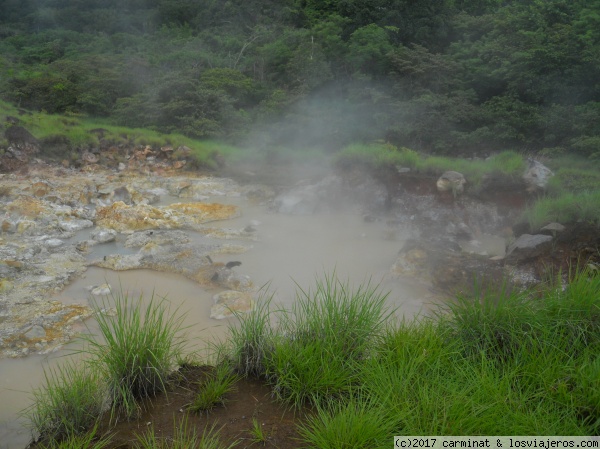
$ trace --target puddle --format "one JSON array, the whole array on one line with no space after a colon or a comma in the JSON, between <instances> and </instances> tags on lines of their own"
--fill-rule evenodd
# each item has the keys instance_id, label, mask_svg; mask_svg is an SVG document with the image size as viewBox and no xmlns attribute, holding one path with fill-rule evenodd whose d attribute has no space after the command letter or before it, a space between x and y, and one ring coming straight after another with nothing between
<instances>
[{"instance_id":1,"label":"puddle","mask_svg":"<svg viewBox=\"0 0 600 449\"><path fill-rule=\"evenodd\" d=\"M433 295L423 285L407 280L391 278L388 274L407 235L389 228L382 222L365 222L359 214L353 211L321 215L287 215L270 213L263 207L249 205L241 198L217 196L206 200L238 205L242 207L242 215L236 219L206 224L211 227L242 229L251 223L256 229L258 240L226 241L251 246L250 250L242 254L214 256L213 260L220 262L240 261L242 265L235 268L241 274L249 275L258 287L269 284L269 291L274 294L274 304L290 307L294 300L298 285L305 289L313 289L316 279L334 273L342 281L348 280L355 286L370 279L372 285L379 285L381 294L389 292L387 303L399 318L427 314L434 302ZM207 341L225 338L228 322L210 319L210 309L213 303L212 297L221 289L208 290L182 276L143 270L115 272L99 268L89 268L86 273L54 298L65 303L89 303L91 296L87 287L108 282L117 291L127 292L130 297L166 297L173 310L177 309L185 316L184 325L190 338L196 345L190 349L203 350ZM52 366L66 350L62 350L51 356L43 358L34 356L18 360L0 360L1 400L3 405L0 409L0 449L24 447L29 440L29 434L17 418L17 413L29 404L31 389L42 384L44 366ZM117 241L94 246L88 260L111 254L135 253L137 249L123 248L124 236L120 234ZM193 239L206 241L206 237L189 232ZM78 241L87 239L87 233L78 234ZM93 320L88 320L88 325L92 326Z\"/></svg>"}]
</instances>

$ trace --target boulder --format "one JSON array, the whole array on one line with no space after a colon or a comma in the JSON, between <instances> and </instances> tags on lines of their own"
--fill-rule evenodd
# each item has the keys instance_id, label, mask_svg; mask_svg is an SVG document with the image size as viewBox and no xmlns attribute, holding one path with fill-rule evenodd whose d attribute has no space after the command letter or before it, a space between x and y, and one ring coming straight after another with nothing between
<instances>
[{"instance_id":1,"label":"boulder","mask_svg":"<svg viewBox=\"0 0 600 449\"><path fill-rule=\"evenodd\" d=\"M464 190L464 186L466 183L465 177L461 173L454 171L447 171L441 175L436 184L438 191L443 192L451 191L455 195L462 193Z\"/></svg>"},{"instance_id":2,"label":"boulder","mask_svg":"<svg viewBox=\"0 0 600 449\"><path fill-rule=\"evenodd\" d=\"M532 192L545 189L549 180L555 174L550 169L541 163L532 159L528 159L528 167L523 175L523 179L527 186L527 191Z\"/></svg>"},{"instance_id":3,"label":"boulder","mask_svg":"<svg viewBox=\"0 0 600 449\"><path fill-rule=\"evenodd\" d=\"M538 234L537 235L523 234L513 243L508 248L506 258L508 262L519 262L541 256L551 243L553 236Z\"/></svg>"}]
</instances>

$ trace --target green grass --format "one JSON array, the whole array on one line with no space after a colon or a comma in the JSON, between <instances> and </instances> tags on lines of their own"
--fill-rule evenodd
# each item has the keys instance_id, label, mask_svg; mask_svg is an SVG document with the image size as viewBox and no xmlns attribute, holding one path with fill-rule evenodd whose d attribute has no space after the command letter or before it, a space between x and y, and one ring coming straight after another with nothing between
<instances>
[{"instance_id":1,"label":"green grass","mask_svg":"<svg viewBox=\"0 0 600 449\"><path fill-rule=\"evenodd\" d=\"M214 371L209 374L206 380L199 385L199 390L190 406L190 410L197 412L209 410L220 404L224 404L226 400L225 395L235 390L235 385L240 378L237 374L233 373L232 368L226 363L222 363L214 368Z\"/></svg>"},{"instance_id":2,"label":"green grass","mask_svg":"<svg viewBox=\"0 0 600 449\"><path fill-rule=\"evenodd\" d=\"M265 363L267 356L273 349L274 330L271 323L271 314L270 307L273 296L265 291L263 291L252 310L248 313L242 314L235 314L238 322L229 327L228 341L224 348L219 348L226 353L226 357L236 371L244 376L264 377L266 373Z\"/></svg>"},{"instance_id":3,"label":"green grass","mask_svg":"<svg viewBox=\"0 0 600 449\"><path fill-rule=\"evenodd\" d=\"M336 155L336 162L342 166L354 164L365 164L374 168L392 166L408 168L417 173L440 175L446 171L456 171L462 173L466 178L469 185L478 186L486 175L491 174L500 175L512 178L516 178L522 175L526 166L523 156L515 151L504 151L485 160L481 159L467 160L468 159L437 156L425 156L406 148L397 148L388 144L353 144L345 148Z\"/></svg>"},{"instance_id":4,"label":"green grass","mask_svg":"<svg viewBox=\"0 0 600 449\"><path fill-rule=\"evenodd\" d=\"M65 439L59 442L55 441L47 444L41 444L40 449L105 449L111 442L111 436L104 436L98 439L96 436L96 426L91 431L84 435L72 435Z\"/></svg>"},{"instance_id":5,"label":"green grass","mask_svg":"<svg viewBox=\"0 0 600 449\"><path fill-rule=\"evenodd\" d=\"M273 387L274 394L291 406L311 405L312 413L298 424L303 445L316 448L386 448L393 435L594 435L600 430L600 272L589 268L570 273L570 284L563 285L560 272L554 281L535 291L481 290L472 297L459 297L434 317L393 323L383 308L385 297L368 284L354 288L332 276L317 281L314 291L299 288L295 307L274 312L279 324L272 326L269 300L242 321L234 345L220 347L232 354L219 353L221 364L200 390L212 392L201 399L200 411L219 401L235 382L232 368L249 376L265 376ZM49 376L45 391L36 393L37 404L32 407L45 438L62 438L86 431L96 423L104 378L117 396L112 402L121 405L164 390L173 360L171 342L178 321L167 317L163 302L151 302L144 312L138 301L117 300L117 316L99 318L107 342L92 346L96 370L100 377L91 377L73 366ZM138 438L137 448L221 447L213 427L200 436L184 422L173 440L160 439L152 430ZM254 443L264 443L267 436L256 420L250 432ZM114 386L116 380L129 387L123 400L123 390ZM168 354L162 363L155 360L158 353ZM123 339L131 345L112 344Z\"/></svg>"},{"instance_id":6,"label":"green grass","mask_svg":"<svg viewBox=\"0 0 600 449\"><path fill-rule=\"evenodd\" d=\"M181 334L183 317L169 314L166 298L156 300L153 296L145 306L141 296L136 300L122 294L118 294L113 298L117 313L113 316L103 313L99 310L111 308L106 304L96 305L96 316L102 339L88 338L89 346L88 350L92 355L91 363L107 380L113 412L124 412L127 417L134 416L138 410L138 401L166 390L169 376L173 371L177 360L181 358L184 342Z\"/></svg>"},{"instance_id":7,"label":"green grass","mask_svg":"<svg viewBox=\"0 0 600 449\"><path fill-rule=\"evenodd\" d=\"M105 392L98 373L88 367L76 365L70 362L56 368L44 372L45 380L44 386L33 391L33 397L34 401L30 407L24 411L24 415L29 419L33 432L38 434L38 441L46 442L74 437L85 432L93 426L102 412L105 399Z\"/></svg>"},{"instance_id":8,"label":"green grass","mask_svg":"<svg viewBox=\"0 0 600 449\"><path fill-rule=\"evenodd\" d=\"M303 440L310 448L321 449L374 449L390 447L390 435L394 434L396 421L387 410L377 404L372 404L367 400L352 399L341 402L334 401L324 406L317 408L317 412L299 426L299 432Z\"/></svg>"},{"instance_id":9,"label":"green grass","mask_svg":"<svg viewBox=\"0 0 600 449\"><path fill-rule=\"evenodd\" d=\"M42 142L42 156L57 159L72 159L71 155L82 149L99 147L101 135L105 142L115 145L123 144L128 146L149 145L156 149L165 146L171 146L175 149L184 146L190 148L197 164L213 168L216 166L213 156L216 152L228 158L236 158L244 152L239 148L219 142L193 139L177 133L167 134L148 129L132 128L114 125L105 120L89 118L85 116L74 114L49 114L41 112L28 112L20 115L16 108L8 103L0 101L0 115L8 115L17 117L21 121L20 126L24 127L37 139ZM95 132L102 129L101 133Z\"/></svg>"},{"instance_id":10,"label":"green grass","mask_svg":"<svg viewBox=\"0 0 600 449\"><path fill-rule=\"evenodd\" d=\"M556 197L547 196L536 201L535 204L526 210L523 215L523 220L529 223L532 229L536 230L551 222L568 223L575 222L580 220L596 224L600 224L600 189L595 191L576 193L566 192Z\"/></svg>"},{"instance_id":11,"label":"green grass","mask_svg":"<svg viewBox=\"0 0 600 449\"><path fill-rule=\"evenodd\" d=\"M306 403L321 404L330 400L347 396L355 385L357 378L356 363L367 358L378 343L377 339L383 330L387 315L384 309L386 295L378 292L376 287L366 284L354 289L334 276L326 277L322 280L318 280L314 291L299 289L292 311L280 313L279 337L275 339L273 350L266 358L267 376L278 397L297 407Z\"/></svg>"},{"instance_id":12,"label":"green grass","mask_svg":"<svg viewBox=\"0 0 600 449\"><path fill-rule=\"evenodd\" d=\"M236 443L226 446L220 442L218 435L218 431L215 426L206 428L202 434L198 434L196 428L191 428L186 417L178 423L175 423L175 430L173 438L165 438L157 436L153 428L142 434L137 435L137 440L134 446L137 449L230 449L236 446Z\"/></svg>"},{"instance_id":13,"label":"green grass","mask_svg":"<svg viewBox=\"0 0 600 449\"><path fill-rule=\"evenodd\" d=\"M268 442L269 437L268 433L264 430L262 426L256 418L252 418L252 427L249 431L251 437L250 439L253 444L260 444L264 445Z\"/></svg>"}]
</instances>

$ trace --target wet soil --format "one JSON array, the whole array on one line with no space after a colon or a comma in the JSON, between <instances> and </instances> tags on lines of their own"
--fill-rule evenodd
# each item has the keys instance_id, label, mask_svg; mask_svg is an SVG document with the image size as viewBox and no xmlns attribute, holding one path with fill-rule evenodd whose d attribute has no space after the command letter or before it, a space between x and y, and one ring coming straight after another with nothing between
<instances>
[{"instance_id":1,"label":"wet soil","mask_svg":"<svg viewBox=\"0 0 600 449\"><path fill-rule=\"evenodd\" d=\"M226 395L223 403L206 412L193 412L188 409L198 391L202 382L210 372L210 367L183 366L174 374L172 384L168 391L142 403L142 410L139 419L111 424L108 414L101 419L98 435L112 435L107 449L127 449L137 447L138 437L153 429L156 436L167 441L177 437L177 426L187 419L187 429L201 435L203 431L214 426L224 448L235 443L237 448L265 448L292 449L304 447L296 426L310 410L293 410L274 398L268 385L264 381L253 379L242 379L236 383L234 391ZM266 437L265 441L257 441L252 432L255 419ZM32 444L31 448L40 447Z\"/></svg>"}]
</instances>

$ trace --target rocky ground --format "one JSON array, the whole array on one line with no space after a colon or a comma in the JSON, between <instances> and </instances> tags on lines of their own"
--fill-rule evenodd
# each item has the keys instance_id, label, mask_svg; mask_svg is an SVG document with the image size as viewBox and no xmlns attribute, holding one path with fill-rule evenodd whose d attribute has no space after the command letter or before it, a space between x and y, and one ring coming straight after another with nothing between
<instances>
[{"instance_id":1,"label":"rocky ground","mask_svg":"<svg viewBox=\"0 0 600 449\"><path fill-rule=\"evenodd\" d=\"M535 198L526 183L491 179L476 192L463 192L464 179L453 172L438 179L395 168L373 172L359 166L345 167L317 176L291 176L289 167L259 167L251 171L230 169L227 173L246 182L240 184L231 179L180 169L187 164L169 156L159 163L151 155L162 151L141 147L132 150L128 164L117 163L105 154L88 156L78 168L46 163L33 158L12 172L0 174L0 357L16 357L53 351L74 336L76 324L93 313L86 305L66 305L49 299L92 265L118 271L142 268L181 274L205 286L217 286L223 289L216 299L212 317L221 318L229 315L228 309L249 310L255 289L251 279L224 265L212 262L211 254L245 252L249 246L228 244L229 239L250 242L257 238L257 229L250 224L240 230L209 226L211 222L239 216L237 206L205 202L210 196L236 196L263 203L276 213L309 214L337 209L351 202L367 220L385 220L390 233L409 229L412 236L399 250L397 261L390 267L390 276L416 277L444 294L472 293L476 285L507 282L518 287L531 286L579 264L597 263L600 252L598 227L583 223L552 224L534 232L518 221L524 207ZM113 254L96 261L88 257L93 247L114 241L118 236L130 250L127 254ZM199 242L182 231L193 231L207 238ZM106 294L108 286L96 286L91 294ZM270 186L259 183L268 178ZM454 182L457 188L447 187Z\"/></svg>"}]
</instances>

